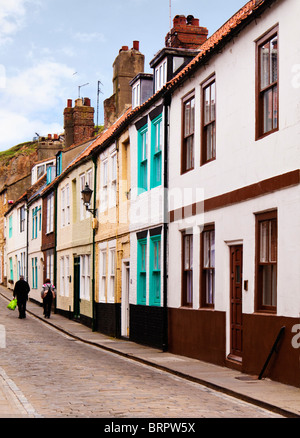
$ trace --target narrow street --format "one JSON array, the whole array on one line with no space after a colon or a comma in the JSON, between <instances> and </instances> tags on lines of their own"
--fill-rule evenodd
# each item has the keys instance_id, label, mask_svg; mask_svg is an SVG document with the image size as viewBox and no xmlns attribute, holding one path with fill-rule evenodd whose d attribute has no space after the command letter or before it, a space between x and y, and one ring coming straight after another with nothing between
<instances>
[{"instance_id":1,"label":"narrow street","mask_svg":"<svg viewBox=\"0 0 300 438\"><path fill-rule=\"evenodd\" d=\"M18 319L18 311L11 311L6 308L8 302L0 296L0 326L5 333L5 340L0 347L0 370L14 385L19 390L17 395L25 407L29 405L28 416L48 418L229 418L269 418L280 417L273 413L217 392L195 383L190 382L167 373L85 344L66 335L28 314L26 319Z\"/></svg>"}]
</instances>

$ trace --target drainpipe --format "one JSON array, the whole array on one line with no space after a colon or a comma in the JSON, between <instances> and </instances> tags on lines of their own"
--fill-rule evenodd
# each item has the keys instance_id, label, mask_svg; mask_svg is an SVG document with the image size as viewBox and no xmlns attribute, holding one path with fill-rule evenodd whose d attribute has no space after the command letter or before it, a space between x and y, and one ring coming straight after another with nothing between
<instances>
[{"instance_id":1,"label":"drainpipe","mask_svg":"<svg viewBox=\"0 0 300 438\"><path fill-rule=\"evenodd\" d=\"M96 319L95 310L96 312L95 303L95 228L93 228L92 233L93 231L92 253L93 253L92 270L92 331L96 331ZM96 218L96 200L97 178L97 159L94 155L92 158L93 159L94 167L94 176L93 205L93 218Z\"/></svg>"},{"instance_id":2,"label":"drainpipe","mask_svg":"<svg viewBox=\"0 0 300 438\"><path fill-rule=\"evenodd\" d=\"M29 236L28 238L29 230L29 209L27 199L26 202L26 210L25 208L27 215L26 232L26 274L25 272L26 278L27 283L29 278L28 275L28 268L29 256L28 252L29 248Z\"/></svg>"},{"instance_id":3,"label":"drainpipe","mask_svg":"<svg viewBox=\"0 0 300 438\"><path fill-rule=\"evenodd\" d=\"M168 305L167 301L168 285L168 270L167 265L168 249L168 159L169 137L169 108L171 101L171 94L165 94L164 97L164 165L164 217L163 230L164 228L163 237L163 350L164 352L168 350Z\"/></svg>"}]
</instances>

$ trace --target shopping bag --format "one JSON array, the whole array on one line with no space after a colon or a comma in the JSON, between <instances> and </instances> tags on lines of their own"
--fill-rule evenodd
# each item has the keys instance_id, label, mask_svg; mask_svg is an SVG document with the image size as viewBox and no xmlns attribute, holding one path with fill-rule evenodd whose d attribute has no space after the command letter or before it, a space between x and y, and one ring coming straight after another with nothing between
<instances>
[{"instance_id":1,"label":"shopping bag","mask_svg":"<svg viewBox=\"0 0 300 438\"><path fill-rule=\"evenodd\" d=\"M12 310L16 310L15 309L17 305L17 299L13 299L8 305L7 308Z\"/></svg>"}]
</instances>

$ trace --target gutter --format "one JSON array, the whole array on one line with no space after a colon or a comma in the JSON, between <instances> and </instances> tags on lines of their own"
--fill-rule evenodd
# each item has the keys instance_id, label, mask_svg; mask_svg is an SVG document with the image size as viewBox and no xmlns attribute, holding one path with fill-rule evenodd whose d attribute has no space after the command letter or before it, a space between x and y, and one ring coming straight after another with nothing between
<instances>
[{"instance_id":1,"label":"gutter","mask_svg":"<svg viewBox=\"0 0 300 438\"><path fill-rule=\"evenodd\" d=\"M169 179L168 170L168 162L169 140L169 111L171 100L171 93L166 93L163 98L164 112L164 180L163 184L164 188L164 217L163 230L164 228L163 237L163 343L162 347L164 352L168 351L168 303L167 299L168 289L168 244L168 177Z\"/></svg>"}]
</instances>

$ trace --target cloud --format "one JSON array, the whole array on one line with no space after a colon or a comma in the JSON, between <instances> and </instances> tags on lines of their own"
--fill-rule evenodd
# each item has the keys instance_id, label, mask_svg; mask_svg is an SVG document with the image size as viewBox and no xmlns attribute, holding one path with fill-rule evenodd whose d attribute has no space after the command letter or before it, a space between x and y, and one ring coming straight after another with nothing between
<instances>
[{"instance_id":1,"label":"cloud","mask_svg":"<svg viewBox=\"0 0 300 438\"><path fill-rule=\"evenodd\" d=\"M26 14L25 3L27 3L27 0L0 0L0 44L10 40L10 36L14 34L23 26L25 14Z\"/></svg>"},{"instance_id":2,"label":"cloud","mask_svg":"<svg viewBox=\"0 0 300 438\"><path fill-rule=\"evenodd\" d=\"M46 135L49 133L56 133L60 134L63 130L62 126L58 123L47 123L37 118L35 119L29 118L24 115L12 111L8 111L1 109L0 112L0 132L2 133L0 137L0 150L7 150L12 146L27 141L31 141L37 132L41 135Z\"/></svg>"},{"instance_id":3,"label":"cloud","mask_svg":"<svg viewBox=\"0 0 300 438\"><path fill-rule=\"evenodd\" d=\"M25 112L31 112L43 111L56 105L58 101L64 96L66 88L72 87L74 69L60 63L52 61L44 60L29 68L18 72L15 76L6 78L6 86L3 92L3 100L11 107L18 108L18 111Z\"/></svg>"},{"instance_id":4,"label":"cloud","mask_svg":"<svg viewBox=\"0 0 300 438\"><path fill-rule=\"evenodd\" d=\"M106 42L106 38L104 35L104 34L96 32L89 33L81 32L77 32L74 36L75 39L79 41L84 43L88 43L96 40L99 42Z\"/></svg>"},{"instance_id":5,"label":"cloud","mask_svg":"<svg viewBox=\"0 0 300 438\"><path fill-rule=\"evenodd\" d=\"M18 72L9 78L7 74L4 86L0 90L1 109L0 112L0 150L5 150L18 143L31 140L36 131L45 136L49 133L60 133L62 129L60 125L63 123L63 109L66 103L66 96L68 96L77 89L73 75L74 69L67 66L67 65L52 61L44 60L29 68Z\"/></svg>"}]
</instances>

